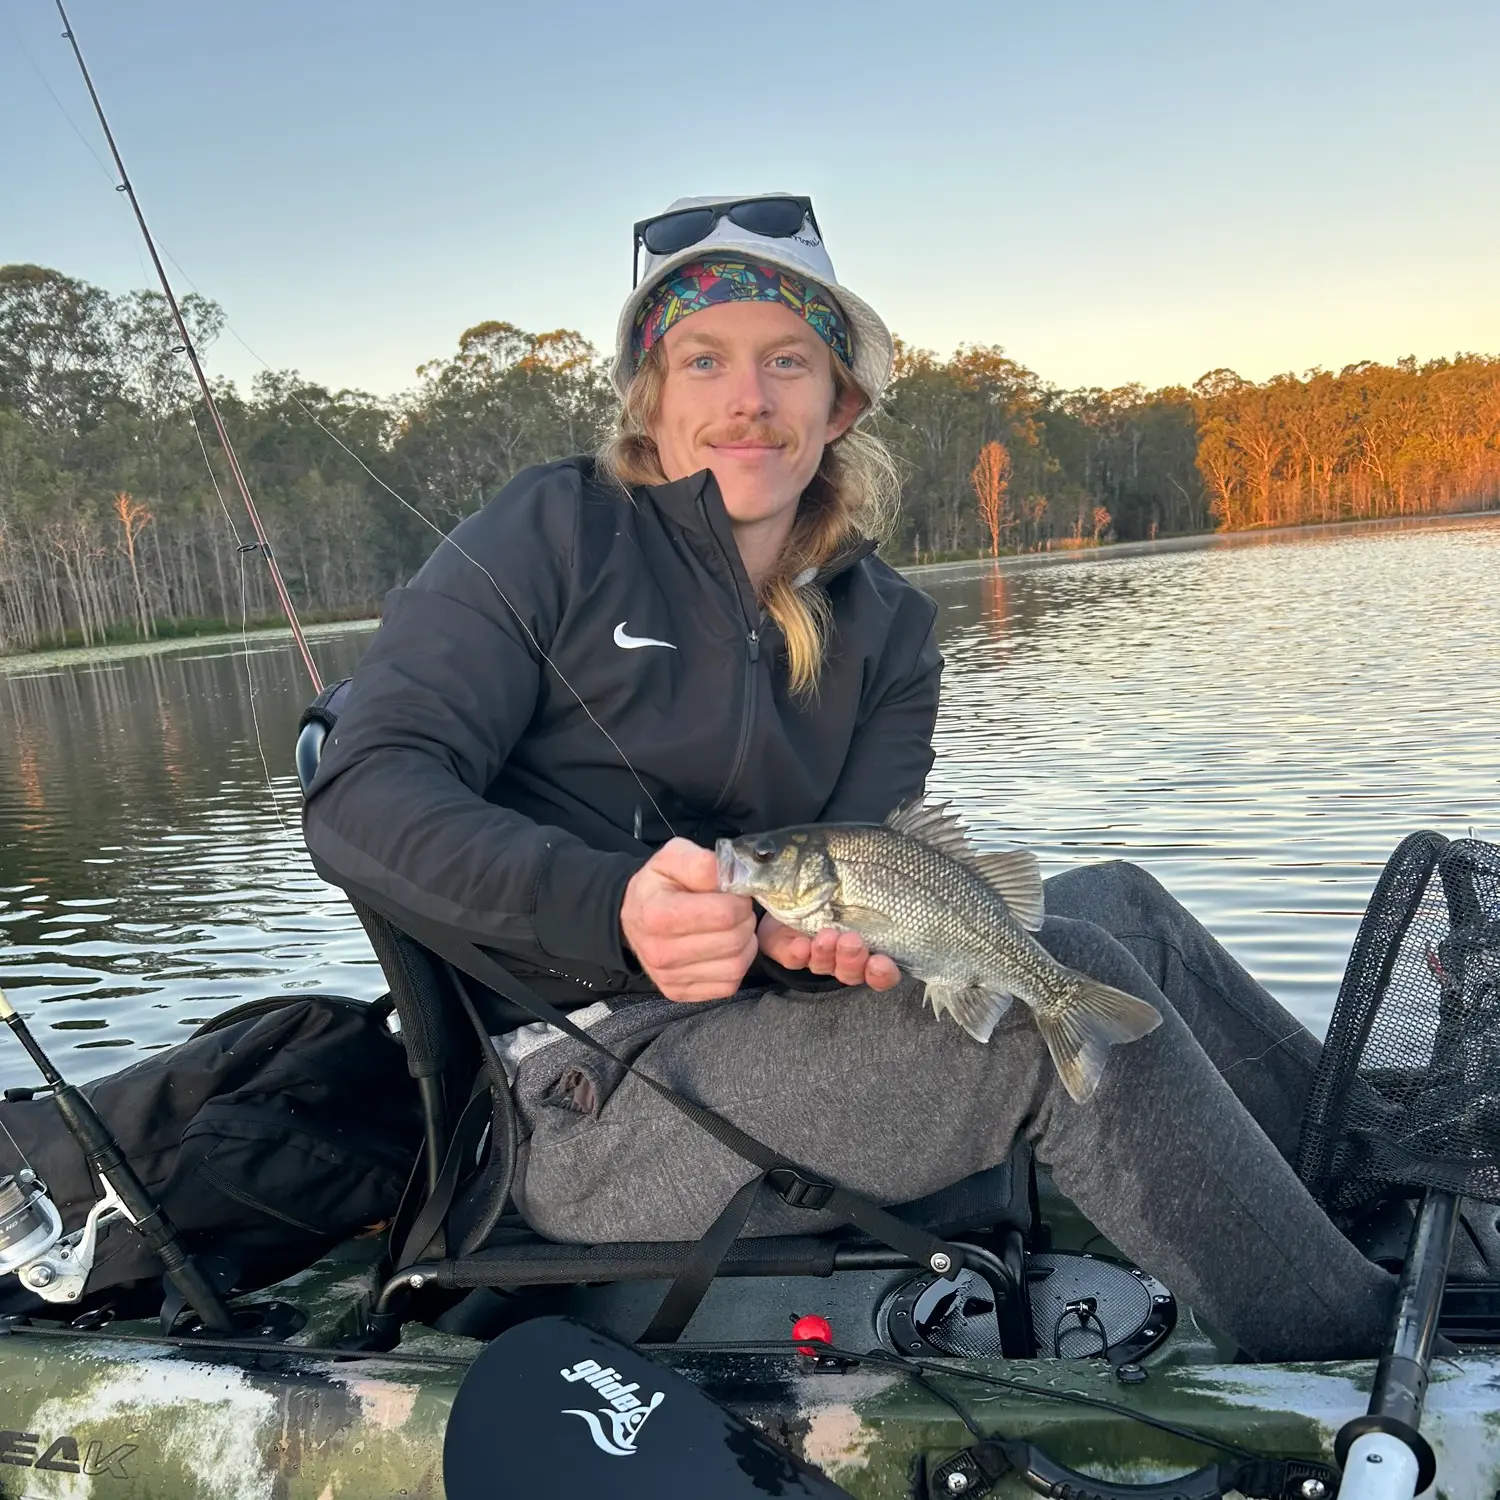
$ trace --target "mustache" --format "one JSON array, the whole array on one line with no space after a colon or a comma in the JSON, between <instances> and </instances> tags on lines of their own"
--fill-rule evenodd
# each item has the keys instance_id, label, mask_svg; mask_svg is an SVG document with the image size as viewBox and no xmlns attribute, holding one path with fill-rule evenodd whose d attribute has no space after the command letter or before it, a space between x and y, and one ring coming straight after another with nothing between
<instances>
[{"instance_id":1,"label":"mustache","mask_svg":"<svg viewBox=\"0 0 1500 1500\"><path fill-rule=\"evenodd\" d=\"M784 448L792 446L792 434L768 424L743 423L720 429L711 430L705 434L704 440L708 445L723 446L751 443Z\"/></svg>"}]
</instances>

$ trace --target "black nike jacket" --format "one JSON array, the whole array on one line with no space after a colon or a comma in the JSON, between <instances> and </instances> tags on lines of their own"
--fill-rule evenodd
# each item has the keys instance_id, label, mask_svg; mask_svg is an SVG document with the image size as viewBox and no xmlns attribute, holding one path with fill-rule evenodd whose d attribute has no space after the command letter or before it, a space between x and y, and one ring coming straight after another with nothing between
<instances>
[{"instance_id":1,"label":"black nike jacket","mask_svg":"<svg viewBox=\"0 0 1500 1500\"><path fill-rule=\"evenodd\" d=\"M827 655L815 696L798 700L788 690L784 643L775 623L761 614L711 472L626 495L597 477L591 459L573 459L525 471L450 534L410 583L387 596L381 625L359 666L305 805L305 838L319 874L348 890L448 926L457 936L496 949L561 1005L648 986L623 946L618 916L627 880L674 832L709 847L717 837L808 821L876 820L921 794L931 764L941 662L934 635L935 604L862 546L833 561L818 578L833 608Z\"/></svg>"}]
</instances>

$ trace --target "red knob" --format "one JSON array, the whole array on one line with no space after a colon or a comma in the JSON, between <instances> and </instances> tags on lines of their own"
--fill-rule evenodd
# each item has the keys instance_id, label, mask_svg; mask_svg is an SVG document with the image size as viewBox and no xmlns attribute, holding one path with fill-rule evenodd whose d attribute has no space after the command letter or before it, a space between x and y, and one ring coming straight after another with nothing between
<instances>
[{"instance_id":1,"label":"red knob","mask_svg":"<svg viewBox=\"0 0 1500 1500\"><path fill-rule=\"evenodd\" d=\"M828 1321L818 1315L806 1315L798 1318L792 1327L792 1336L794 1340L808 1339L817 1341L827 1345L833 1345L833 1332ZM807 1345L798 1345L798 1352L812 1357L817 1351Z\"/></svg>"}]
</instances>

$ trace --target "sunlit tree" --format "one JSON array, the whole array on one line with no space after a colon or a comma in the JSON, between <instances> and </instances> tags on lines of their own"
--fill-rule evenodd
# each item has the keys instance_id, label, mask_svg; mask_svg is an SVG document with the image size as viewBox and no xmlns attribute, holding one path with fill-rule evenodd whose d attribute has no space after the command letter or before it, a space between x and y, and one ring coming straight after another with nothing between
<instances>
[{"instance_id":1,"label":"sunlit tree","mask_svg":"<svg viewBox=\"0 0 1500 1500\"><path fill-rule=\"evenodd\" d=\"M153 518L150 510L123 490L115 496L114 512L122 530L131 576L139 626L143 636L150 638L153 633L151 619L141 581L137 557L137 540Z\"/></svg>"},{"instance_id":2,"label":"sunlit tree","mask_svg":"<svg viewBox=\"0 0 1500 1500\"><path fill-rule=\"evenodd\" d=\"M996 440L984 444L969 477L978 501L979 510L990 535L992 556L998 557L1000 535L1011 524L1007 519L1007 495L1012 467L1010 456L1005 446Z\"/></svg>"}]
</instances>

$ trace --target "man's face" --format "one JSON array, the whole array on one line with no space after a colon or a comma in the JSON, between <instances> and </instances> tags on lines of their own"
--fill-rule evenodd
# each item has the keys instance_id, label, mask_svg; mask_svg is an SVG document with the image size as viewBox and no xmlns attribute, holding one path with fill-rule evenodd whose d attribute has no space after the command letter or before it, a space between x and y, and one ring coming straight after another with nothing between
<instances>
[{"instance_id":1,"label":"man's face","mask_svg":"<svg viewBox=\"0 0 1500 1500\"><path fill-rule=\"evenodd\" d=\"M658 414L649 429L669 482L710 468L717 479L729 517L737 524L765 522L792 512L818 467L825 446L850 427L858 411L852 400L835 412L831 350L801 317L778 303L748 301L721 304L696 312L673 325L663 338L666 373Z\"/></svg>"}]
</instances>

